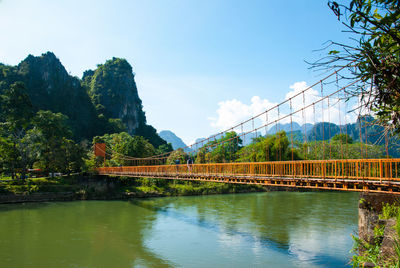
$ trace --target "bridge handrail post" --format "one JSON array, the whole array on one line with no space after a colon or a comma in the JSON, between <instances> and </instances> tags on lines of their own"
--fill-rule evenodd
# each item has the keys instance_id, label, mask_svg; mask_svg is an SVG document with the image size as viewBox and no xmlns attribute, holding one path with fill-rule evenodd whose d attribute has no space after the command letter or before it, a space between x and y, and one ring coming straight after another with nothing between
<instances>
[{"instance_id":1,"label":"bridge handrail post","mask_svg":"<svg viewBox=\"0 0 400 268\"><path fill-rule=\"evenodd\" d=\"M335 163L334 169L335 171L335 176L334 174L335 178L336 181L337 177L337 161L336 159L334 163Z\"/></svg>"},{"instance_id":2,"label":"bridge handrail post","mask_svg":"<svg viewBox=\"0 0 400 268\"><path fill-rule=\"evenodd\" d=\"M294 180L295 177L295 164L292 160L291 166L292 164L292 174Z\"/></svg>"}]
</instances>

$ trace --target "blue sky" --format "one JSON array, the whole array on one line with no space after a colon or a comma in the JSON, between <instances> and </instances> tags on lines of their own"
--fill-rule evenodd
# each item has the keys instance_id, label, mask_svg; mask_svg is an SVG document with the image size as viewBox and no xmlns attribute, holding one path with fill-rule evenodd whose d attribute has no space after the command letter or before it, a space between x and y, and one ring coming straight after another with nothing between
<instances>
[{"instance_id":1,"label":"blue sky","mask_svg":"<svg viewBox=\"0 0 400 268\"><path fill-rule=\"evenodd\" d=\"M318 59L324 52L312 52L322 47L327 40L346 41L348 37L340 31L344 28L329 9L325 0L241 1L204 0L200 1L150 1L114 1L36 0L1 0L0 5L0 30L2 34L0 45L0 63L17 64L29 54L39 55L47 51L53 51L71 74L80 77L85 70L91 69L113 57L127 58L136 74L139 95L142 99L148 122L158 130L171 130L188 143L198 138L210 135L233 123L254 113L251 107L274 103L284 100L287 93L291 91L296 82L311 84L321 78L321 74L309 70L304 60ZM235 105L242 106L244 113L224 114L235 109Z\"/></svg>"}]
</instances>

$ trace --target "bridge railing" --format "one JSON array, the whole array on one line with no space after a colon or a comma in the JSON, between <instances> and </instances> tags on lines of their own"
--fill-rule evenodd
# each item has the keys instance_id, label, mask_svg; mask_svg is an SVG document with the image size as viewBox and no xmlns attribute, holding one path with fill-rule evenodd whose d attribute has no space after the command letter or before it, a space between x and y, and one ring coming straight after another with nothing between
<instances>
[{"instance_id":1,"label":"bridge railing","mask_svg":"<svg viewBox=\"0 0 400 268\"><path fill-rule=\"evenodd\" d=\"M282 177L305 178L347 179L364 180L371 180L400 181L400 159L352 159L350 160L315 160L293 161L256 162L248 163L220 163L194 164L189 167L185 164L177 165L141 166L106 167L98 168L99 174L111 175L152 176L212 176L253 177Z\"/></svg>"}]
</instances>

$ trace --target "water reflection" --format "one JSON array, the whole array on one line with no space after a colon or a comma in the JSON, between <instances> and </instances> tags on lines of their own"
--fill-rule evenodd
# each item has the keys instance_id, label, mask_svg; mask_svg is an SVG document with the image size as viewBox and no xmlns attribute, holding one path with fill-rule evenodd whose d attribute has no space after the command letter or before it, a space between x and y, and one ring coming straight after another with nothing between
<instances>
[{"instance_id":1,"label":"water reflection","mask_svg":"<svg viewBox=\"0 0 400 268\"><path fill-rule=\"evenodd\" d=\"M130 267L139 260L149 266L166 267L174 266L167 259L161 258L143 246L144 236L156 216L138 208L134 208L125 202L90 202L51 203L45 204L33 204L28 207L31 209L21 209L24 205L13 205L13 209L6 211L9 213L0 212L0 267Z\"/></svg>"},{"instance_id":2,"label":"water reflection","mask_svg":"<svg viewBox=\"0 0 400 268\"><path fill-rule=\"evenodd\" d=\"M358 195L349 193L293 193L278 192L272 193L161 198L126 201L91 201L79 202L6 205L0 205L0 267L198 267L211 266L226 267L342 267L346 265L352 243L350 235L357 226L357 207Z\"/></svg>"},{"instance_id":3,"label":"water reflection","mask_svg":"<svg viewBox=\"0 0 400 268\"><path fill-rule=\"evenodd\" d=\"M357 224L357 194L339 193L281 193L273 193L213 196L213 198L203 197L172 198L135 201L135 205L156 211L161 218L169 217L179 222L173 224L182 226L193 225L218 234L218 243L222 246L234 251L238 249L238 245L245 245L253 250L255 255L264 250L273 251L277 254L286 255L286 260L294 265L309 265L339 267L347 264L352 243L350 236Z\"/></svg>"}]
</instances>

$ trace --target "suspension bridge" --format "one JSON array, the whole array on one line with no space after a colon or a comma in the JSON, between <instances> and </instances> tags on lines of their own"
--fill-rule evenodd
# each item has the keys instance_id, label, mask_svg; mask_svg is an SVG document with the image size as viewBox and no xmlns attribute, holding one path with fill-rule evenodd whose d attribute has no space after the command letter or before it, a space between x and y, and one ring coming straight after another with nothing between
<instances>
[{"instance_id":1,"label":"suspension bridge","mask_svg":"<svg viewBox=\"0 0 400 268\"><path fill-rule=\"evenodd\" d=\"M364 120L370 113L363 101L366 97L354 96L355 89L366 86L366 82L356 80L341 87L340 81L346 81L345 67L337 70L310 86L287 94L285 100L234 126L184 148L195 159L195 163L179 164L173 163L174 151L142 158L133 157L113 151L103 143L95 145L95 155L104 158L115 158L125 164L120 166L108 166L97 168L99 175L155 178L175 180L204 181L228 183L322 189L400 194L400 158L389 158L389 148L393 141L389 132L384 129L379 133L368 134L368 129L379 128L376 121ZM278 133L285 124L289 142L288 151L283 151L285 146L277 142L274 147L266 145L260 162L259 157L252 162L239 162L235 157L241 144L252 139ZM357 126L358 144L349 146L349 125L352 120ZM206 156L218 148L223 148L225 157L219 164ZM382 144L382 153L370 152L374 144ZM340 134L342 138L332 143L333 134ZM332 130L332 122L338 123L338 129ZM296 123L301 125L301 129L295 129ZM355 154L357 150L357 159L351 159Z\"/></svg>"}]
</instances>

